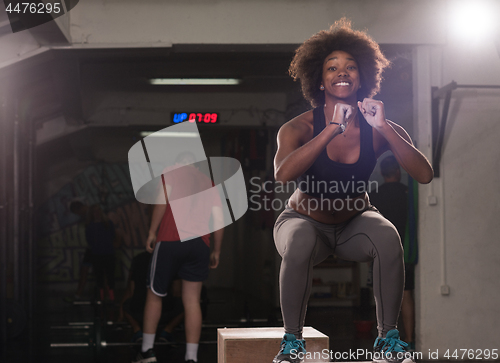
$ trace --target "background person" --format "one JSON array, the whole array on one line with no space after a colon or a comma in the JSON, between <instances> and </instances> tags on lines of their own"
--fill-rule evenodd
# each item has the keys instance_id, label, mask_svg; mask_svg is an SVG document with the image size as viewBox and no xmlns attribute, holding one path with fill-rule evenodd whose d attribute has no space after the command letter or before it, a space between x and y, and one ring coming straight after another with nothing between
<instances>
[{"instance_id":1,"label":"background person","mask_svg":"<svg viewBox=\"0 0 500 363\"><path fill-rule=\"evenodd\" d=\"M90 247L87 246L84 255L81 265L80 270L79 281L78 285L77 290L74 296L74 300L80 300L83 294L84 290L88 277L89 271L92 266L92 253ZM89 207L80 201L72 201L69 206L70 211L80 217L82 223L86 226L89 220Z\"/></svg>"},{"instance_id":2,"label":"background person","mask_svg":"<svg viewBox=\"0 0 500 363\"><path fill-rule=\"evenodd\" d=\"M114 248L117 238L113 222L108 219L99 205L95 204L90 207L89 222L86 227L85 232L86 238L92 252L92 260L94 272L96 279L96 286L99 291L100 300L104 300L105 290L105 280L107 283L107 292L110 300L114 302L114 292L115 278L114 274L116 261Z\"/></svg>"},{"instance_id":3,"label":"background person","mask_svg":"<svg viewBox=\"0 0 500 363\"><path fill-rule=\"evenodd\" d=\"M208 276L209 268L216 268L219 263L224 224L220 198L209 177L200 171L193 164L196 158L190 152L180 153L176 160L176 169L164 174L167 204L156 204L153 211L149 234L146 243L147 251L153 253L148 280L148 290L144 315L143 342L134 362L156 362L155 353L153 349L155 335L162 308L162 297L166 295L169 283L176 275L182 279L182 298L185 314L186 350L185 361L191 363L197 361L198 346L201 333L202 317L200 302L202 283ZM176 220L189 221L190 232L195 238L181 242L178 230L169 201L186 196L192 196L201 190L211 190L210 198L192 198L190 206L185 203L180 208L176 208ZM210 254L209 241L210 234L198 235L195 231L207 231L211 217L213 219L214 241L213 250Z\"/></svg>"},{"instance_id":4,"label":"background person","mask_svg":"<svg viewBox=\"0 0 500 363\"><path fill-rule=\"evenodd\" d=\"M401 172L400 167L395 157L391 155L383 159L380 165L382 175L384 179L384 184L379 187L377 193L370 193L370 199L372 203L387 219L393 223L402 239L404 239L407 233L408 211L408 187L401 182ZM407 253L405 253L405 277L404 290L401 310L401 314L404 326L405 339L408 341L408 348L411 352L415 350L414 334L415 320L414 301L413 294L415 283L415 264L411 263L407 260Z\"/></svg>"},{"instance_id":5,"label":"background person","mask_svg":"<svg viewBox=\"0 0 500 363\"><path fill-rule=\"evenodd\" d=\"M374 351L382 356L376 361L401 362L393 352L405 352L407 344L400 340L396 327L402 299L404 278L403 249L396 228L371 206L366 190L345 190L330 191L319 183L333 181L366 185L380 155L391 150L405 170L420 183L429 183L433 177L433 171L428 161L413 145L409 136L402 127L386 119L383 102L371 99L379 90L383 70L389 63L380 50L378 44L365 33L351 29L350 22L343 18L329 29L315 34L298 48L290 66L291 76L300 80L304 96L315 108L291 120L281 127L278 133L278 149L274 159L275 180L284 183L298 179L298 188L289 199L289 204L277 219L274 229L275 244L282 258L280 273L280 299L285 331L280 350L272 362L301 362L291 354L306 350L302 332L312 281L312 268L333 253L343 260L363 262L374 261L374 293L376 305L378 336L374 344ZM344 208L334 208L334 201L340 199ZM313 199L320 208L306 208ZM329 199L331 203L318 203L319 198ZM303 189L303 184L316 183ZM364 209L353 207L364 204Z\"/></svg>"}]
</instances>

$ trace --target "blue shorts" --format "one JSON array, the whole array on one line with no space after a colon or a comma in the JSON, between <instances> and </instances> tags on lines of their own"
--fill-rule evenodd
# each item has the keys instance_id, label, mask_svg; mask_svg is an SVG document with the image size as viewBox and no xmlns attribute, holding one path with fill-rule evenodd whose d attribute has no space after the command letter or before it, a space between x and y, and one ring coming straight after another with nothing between
<instances>
[{"instance_id":1,"label":"blue shorts","mask_svg":"<svg viewBox=\"0 0 500 363\"><path fill-rule=\"evenodd\" d=\"M178 276L180 278L187 281L200 282L208 278L209 271L210 249L200 237L183 242L177 241L164 241L157 243L151 259L147 281L147 285L157 296L166 296L171 281Z\"/></svg>"}]
</instances>

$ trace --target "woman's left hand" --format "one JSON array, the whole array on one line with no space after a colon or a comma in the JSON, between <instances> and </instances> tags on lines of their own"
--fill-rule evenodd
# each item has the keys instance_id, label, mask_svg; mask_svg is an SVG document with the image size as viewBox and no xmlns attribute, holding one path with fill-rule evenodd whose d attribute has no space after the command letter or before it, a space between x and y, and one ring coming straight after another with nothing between
<instances>
[{"instance_id":1,"label":"woman's left hand","mask_svg":"<svg viewBox=\"0 0 500 363\"><path fill-rule=\"evenodd\" d=\"M385 113L384 106L382 101L366 98L362 102L358 101L358 107L369 125L376 129L379 129L387 125L387 121L385 117Z\"/></svg>"}]
</instances>

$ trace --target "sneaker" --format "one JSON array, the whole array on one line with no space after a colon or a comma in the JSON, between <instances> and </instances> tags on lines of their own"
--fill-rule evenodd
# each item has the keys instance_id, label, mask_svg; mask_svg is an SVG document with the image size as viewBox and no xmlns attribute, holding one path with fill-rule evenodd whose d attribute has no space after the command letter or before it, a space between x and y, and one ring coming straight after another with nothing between
<instances>
[{"instance_id":1,"label":"sneaker","mask_svg":"<svg viewBox=\"0 0 500 363\"><path fill-rule=\"evenodd\" d=\"M154 349L150 349L145 352L143 352L139 349L136 356L135 360L132 361L132 363L146 363L157 362L155 354L153 350Z\"/></svg>"},{"instance_id":2,"label":"sneaker","mask_svg":"<svg viewBox=\"0 0 500 363\"><path fill-rule=\"evenodd\" d=\"M131 340L132 343L135 343L142 342L143 338L143 333L140 329L139 331L135 332L132 337Z\"/></svg>"},{"instance_id":3,"label":"sneaker","mask_svg":"<svg viewBox=\"0 0 500 363\"><path fill-rule=\"evenodd\" d=\"M404 342L399 339L399 334L398 330L394 329L388 332L385 338L378 337L374 343L373 352L373 363L415 363L415 360L413 358L413 354L409 352L407 348L408 344Z\"/></svg>"},{"instance_id":4,"label":"sneaker","mask_svg":"<svg viewBox=\"0 0 500 363\"><path fill-rule=\"evenodd\" d=\"M306 352L306 344L305 340L297 340L294 334L285 334L282 340L280 350L273 360L273 363L302 363Z\"/></svg>"}]
</instances>

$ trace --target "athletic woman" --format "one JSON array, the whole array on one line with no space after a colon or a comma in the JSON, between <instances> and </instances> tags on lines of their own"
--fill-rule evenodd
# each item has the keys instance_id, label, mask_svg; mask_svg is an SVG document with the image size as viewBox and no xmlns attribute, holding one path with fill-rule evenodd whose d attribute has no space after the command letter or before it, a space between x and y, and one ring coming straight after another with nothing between
<instances>
[{"instance_id":1,"label":"athletic woman","mask_svg":"<svg viewBox=\"0 0 500 363\"><path fill-rule=\"evenodd\" d=\"M376 305L378 336L374 344L373 361L378 362L411 362L405 348L407 344L400 340L396 327L403 294L404 270L402 246L396 228L371 205L367 193L368 180L376 164L377 158L390 149L400 165L419 183L429 183L433 177L433 171L426 157L414 147L410 138L402 127L386 119L383 102L371 98L379 91L383 71L389 64L376 42L364 32L352 30L349 21L343 18L326 31L315 34L297 49L289 70L292 78L300 80L304 96L314 108L298 116L282 126L277 136L278 148L274 162L275 180L284 183L296 181L298 186L285 209L275 222L274 235L276 247L282 258L280 273L280 297L285 333L280 350L272 362L301 362L306 351L302 333L312 282L312 267L333 254L344 260L363 262L373 261L373 288Z\"/></svg>"}]
</instances>

